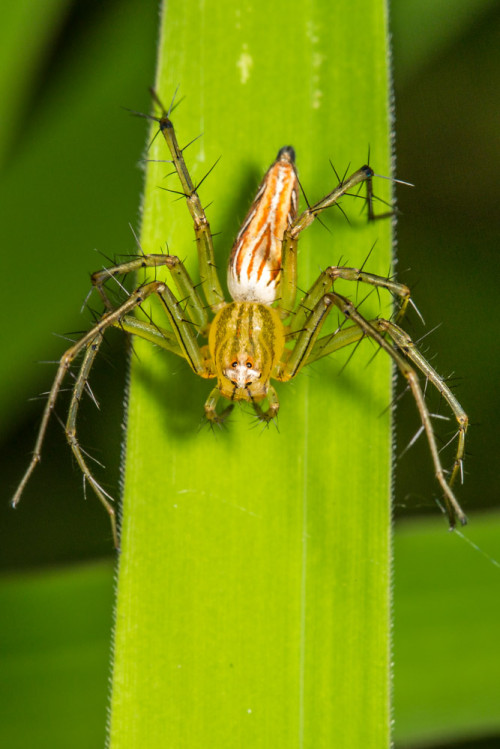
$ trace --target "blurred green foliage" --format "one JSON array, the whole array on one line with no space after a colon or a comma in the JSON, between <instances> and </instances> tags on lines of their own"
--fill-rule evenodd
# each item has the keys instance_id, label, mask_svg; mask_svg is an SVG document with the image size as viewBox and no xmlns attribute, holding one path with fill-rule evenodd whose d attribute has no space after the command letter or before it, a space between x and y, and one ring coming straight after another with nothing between
<instances>
[{"instance_id":1,"label":"blurred green foliage","mask_svg":"<svg viewBox=\"0 0 500 749\"><path fill-rule=\"evenodd\" d=\"M4 114L0 125L3 285L5 302L1 329L0 396L2 453L1 562L6 571L111 555L106 517L95 501L81 502L80 481L56 421L50 432L43 463L15 514L6 502L24 468L41 410L41 402L27 403L29 396L49 388L54 367L35 364L37 359L56 359L65 345L50 335L86 329L89 318L78 313L88 291L88 273L106 262L93 247L109 256L135 251L129 224L136 225L142 177L137 165L143 152L145 128L119 107L148 111L156 44L157 4L151 0L109 0L103 3L23 0L0 8L0 89ZM472 520L467 534L474 535L482 508L498 507L498 480L496 475L499 353L494 343L495 285L498 276L496 188L500 11L493 2L398 3L393 7L397 175L416 184L414 189L399 189L398 274L411 287L427 328L413 315L408 330L417 339L431 331L422 344L441 373L458 376L457 392L472 420L464 486L458 494ZM471 737L471 746L478 746L481 734L500 732L498 722L480 713L492 693L498 645L486 623L498 622L498 612L485 604L498 599L498 570L471 549L456 566L449 566L449 538L443 531L432 543L439 557L432 556L427 543L409 547L408 535L421 532L408 521L396 547L396 732L402 746ZM75 640L55 658L79 674L77 663L96 664L88 682L63 682L76 690L72 697L93 734L82 746L99 745L105 715L94 707L106 694L107 647L103 638L90 660L71 654L82 634L71 617L79 602L93 603L105 639L108 635L111 576L108 566L101 568L103 595L85 597L72 568L60 610L50 604L50 574L3 578L2 611L38 625L41 617L57 648L61 631L75 633ZM117 486L121 415L126 362L120 335L93 378L93 389L102 404L102 413L84 415L82 429L92 431L92 446L102 452L110 486ZM5 637L4 664L11 663L11 678L2 684L2 704L12 716L29 714L36 725L48 716L57 721L58 710L33 712L33 681L47 675L49 647L36 637L37 627L17 628L18 645ZM443 528L432 499L436 494L428 453L422 440L397 462L395 503L398 517L428 512L433 528ZM456 620L446 620L438 639L414 639L412 605L418 604L423 620L434 621L438 587L448 597L464 602L462 612L454 612L461 622L468 609L468 666L461 671L462 632ZM416 431L415 409L408 395L401 400L397 414L398 453ZM35 743L22 735L23 720L5 722L4 729L15 729L3 743L14 748ZM486 515L491 532L486 551L499 559L498 518ZM420 575L401 579L397 560L405 553L413 554L409 563ZM433 716L416 708L431 693L438 704ZM453 698L457 675L463 674L464 701L458 705ZM425 672L413 670L413 659L434 652ZM477 709L467 725L458 720L464 704ZM446 566L448 577L434 588L437 564ZM457 667L452 669L436 657L451 650ZM89 716L99 719L99 726L91 729ZM429 686L441 684L438 696Z\"/></svg>"}]
</instances>

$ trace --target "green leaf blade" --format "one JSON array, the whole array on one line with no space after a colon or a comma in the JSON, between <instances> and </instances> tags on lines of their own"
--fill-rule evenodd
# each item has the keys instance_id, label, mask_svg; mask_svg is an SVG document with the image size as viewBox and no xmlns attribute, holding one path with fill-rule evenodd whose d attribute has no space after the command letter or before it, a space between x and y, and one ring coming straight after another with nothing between
<instances>
[{"instance_id":1,"label":"green leaf blade","mask_svg":"<svg viewBox=\"0 0 500 749\"><path fill-rule=\"evenodd\" d=\"M390 363L380 356L366 369L374 350L362 346L345 377L335 376L350 352L315 365L290 384L280 387L279 430L254 428L246 407L236 409L227 429L216 434L198 426L211 383L197 379L184 362L137 343L138 358L132 365L124 515L118 598L111 736L112 748L135 746L231 747L238 746L386 746L389 740L389 673L390 443L388 414L381 415L390 400ZM181 145L204 132L185 154L196 182L222 153L223 160L201 189L202 203L211 202L209 217L216 239L216 259L222 279L231 244L261 176L282 145L295 145L300 175L310 201L323 197L337 182L327 160L331 156L340 172L365 164L369 145L377 172L389 175L390 161L384 6L318 4L313 10L298 6L290 19L284 5L255 2L240 11L228 2L166 11L156 86L162 97L169 97L180 80L186 98L172 116ZM386 275L391 260L390 222L367 225L356 204L348 203L351 226L337 213L331 217L332 235L314 225L300 244L299 285L305 289L322 268L343 258L346 264L361 265L375 239L378 246L369 270ZM195 271L193 234L186 208L157 186L178 187L173 179L165 181L166 165L152 164L147 177L141 242L146 252L156 252L165 243ZM151 159L167 158L165 144L157 137L150 154ZM376 192L388 200L391 186L383 183Z\"/></svg>"}]
</instances>

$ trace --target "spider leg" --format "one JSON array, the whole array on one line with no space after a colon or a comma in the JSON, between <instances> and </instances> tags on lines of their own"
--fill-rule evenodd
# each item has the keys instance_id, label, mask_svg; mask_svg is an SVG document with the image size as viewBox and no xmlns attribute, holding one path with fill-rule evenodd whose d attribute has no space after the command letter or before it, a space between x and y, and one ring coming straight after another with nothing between
<instances>
[{"instance_id":1,"label":"spider leg","mask_svg":"<svg viewBox=\"0 0 500 749\"><path fill-rule=\"evenodd\" d=\"M337 351L347 346L360 341L365 337L365 333L358 325L341 327L329 334L316 339L314 344L311 349L304 366L308 365ZM378 320L371 320L370 322L373 326L377 327Z\"/></svg>"},{"instance_id":2,"label":"spider leg","mask_svg":"<svg viewBox=\"0 0 500 749\"><path fill-rule=\"evenodd\" d=\"M378 288L384 288L402 300L395 318L397 322L405 315L410 299L410 289L405 285L394 281L385 277L366 272L361 269L335 266L331 266L322 272L298 306L291 323L291 331L296 332L301 330L310 312L325 293L332 289L334 282L338 279L366 284Z\"/></svg>"},{"instance_id":3,"label":"spider leg","mask_svg":"<svg viewBox=\"0 0 500 749\"><path fill-rule=\"evenodd\" d=\"M108 310L115 308L107 295L104 287L108 280L120 275L124 275L147 268L166 266L174 281L181 300L186 302L186 306L190 319L199 329L204 330L208 325L208 318L207 311L200 297L198 292L185 267L177 256L165 254L147 254L130 261L119 264L115 266L94 272L91 276L91 282L96 288Z\"/></svg>"},{"instance_id":4,"label":"spider leg","mask_svg":"<svg viewBox=\"0 0 500 749\"><path fill-rule=\"evenodd\" d=\"M219 413L217 410L217 405L221 399L227 400L221 394L217 386L212 390L204 405L206 419L212 424L223 424L233 409L235 404L231 403ZM263 409L258 401L251 397L250 389L248 391L253 408L259 420L267 424L275 419L279 410L279 401L278 396L274 387L270 385L268 386L267 397L268 405L266 409Z\"/></svg>"},{"instance_id":5,"label":"spider leg","mask_svg":"<svg viewBox=\"0 0 500 749\"><path fill-rule=\"evenodd\" d=\"M149 323L126 314L142 303L142 299L128 308L127 302L116 310L108 312L109 316L121 310L120 314L114 316L112 324L128 332L155 343L165 349L185 358L195 373L203 377L212 377L211 373L207 370L206 361L197 340L197 335L200 327L202 331L208 329L208 317L198 292L182 262L174 255L146 255L132 261L93 273L92 280L95 286L102 291L104 284L108 278L119 274L136 271L144 267L153 267L166 266L172 275L182 300L178 301L172 291L165 283L156 281L139 288L136 293L155 285L152 292L148 292L147 296L153 293L160 299L171 325L172 332L159 327L150 319ZM184 301L186 309L191 319L186 318L183 306Z\"/></svg>"},{"instance_id":6,"label":"spider leg","mask_svg":"<svg viewBox=\"0 0 500 749\"><path fill-rule=\"evenodd\" d=\"M340 182L336 188L324 198L308 208L290 224L283 235L282 254L282 272L280 288L280 306L285 314L291 310L295 302L297 283L297 246L300 233L306 229L323 211L337 203L340 198L357 185L366 182L368 187L367 194L368 211L370 220L376 218L373 209L373 199L372 180L375 175L370 166L366 165L359 169L344 181Z\"/></svg>"},{"instance_id":7,"label":"spider leg","mask_svg":"<svg viewBox=\"0 0 500 749\"><path fill-rule=\"evenodd\" d=\"M451 409L458 424L458 444L453 467L448 483L451 487L456 479L457 475L461 475L465 450L465 437L468 426L468 417L457 399L444 380L428 362L407 333L394 323L380 318L377 322L377 327L388 335L400 351L415 364L418 368L433 385L447 402Z\"/></svg>"},{"instance_id":8,"label":"spider leg","mask_svg":"<svg viewBox=\"0 0 500 749\"><path fill-rule=\"evenodd\" d=\"M233 409L235 403L231 403L220 412L217 412L217 406L222 397L218 387L212 389L204 405L205 416L208 422L212 425L222 425Z\"/></svg>"},{"instance_id":9,"label":"spider leg","mask_svg":"<svg viewBox=\"0 0 500 749\"><path fill-rule=\"evenodd\" d=\"M80 352L85 351L84 358L76 382L68 416L66 431L68 440L83 472L110 516L114 538L116 543L116 523L113 509L108 501L109 497L99 486L86 465L75 435L75 425L79 401L88 378L88 374L95 358L104 333L109 326L120 325L120 320L128 320L127 315L153 294L159 296L166 309L177 336L182 355L186 357L196 373L206 373L203 357L190 326L182 317L182 312L172 293L163 282L155 281L140 287L117 309L105 313L93 328L62 355L43 414L31 460L12 499L12 506L17 506L28 481L41 459L41 451L50 417L55 407L58 395L65 377L73 362Z\"/></svg>"},{"instance_id":10,"label":"spider leg","mask_svg":"<svg viewBox=\"0 0 500 749\"><path fill-rule=\"evenodd\" d=\"M349 300L333 291L326 294L319 300L310 314L303 329L298 335L295 345L287 361L279 365L275 374L276 378L285 381L294 377L305 365L365 336L374 339L385 352L392 358L407 381L414 398L426 436L434 466L435 474L442 490L451 528L454 528L457 518L462 525L466 523L466 518L452 490L451 486L461 468L463 458L465 433L467 428L467 417L446 384L420 353L406 333L393 323L385 320L370 321L364 318ZM431 416L425 400L417 373L407 360L405 356L421 370L448 402L459 424L458 446L450 481L447 482L440 458L432 425ZM346 319L353 322L354 326L318 340L318 335L328 314L334 306L340 310ZM393 347L386 339L385 335L389 336L397 348ZM357 326L359 333L354 332Z\"/></svg>"},{"instance_id":11,"label":"spider leg","mask_svg":"<svg viewBox=\"0 0 500 749\"><path fill-rule=\"evenodd\" d=\"M186 199L187 206L193 221L198 251L200 274L205 297L210 308L215 312L224 304L224 296L220 284L215 263L212 236L210 226L197 192L197 188L192 181L183 156L183 151L178 144L173 124L165 110L158 120L160 131L164 137L172 157L174 167L182 186L182 194Z\"/></svg>"},{"instance_id":12,"label":"spider leg","mask_svg":"<svg viewBox=\"0 0 500 749\"><path fill-rule=\"evenodd\" d=\"M117 527L115 510L111 503L113 499L99 484L90 470L85 459L77 437L76 422L80 401L88 380L89 374L103 339L103 335L100 331L96 336L87 346L72 394L65 430L66 437L69 444L84 477L89 483L100 501L109 515L115 548L119 549L119 539Z\"/></svg>"},{"instance_id":13,"label":"spider leg","mask_svg":"<svg viewBox=\"0 0 500 749\"><path fill-rule=\"evenodd\" d=\"M267 400L268 404L266 409L262 408L259 402L253 399L252 400L252 406L257 416L258 420L266 424L268 424L276 418L280 407L278 396L275 388L270 385L267 392Z\"/></svg>"},{"instance_id":14,"label":"spider leg","mask_svg":"<svg viewBox=\"0 0 500 749\"><path fill-rule=\"evenodd\" d=\"M207 366L207 362L202 349L199 345L197 339L197 331L193 323L185 318L183 309L180 303L166 284L162 284L162 289L156 293L163 306L182 353L182 355L188 362L193 371L200 376L208 378L213 376L212 372Z\"/></svg>"},{"instance_id":15,"label":"spider leg","mask_svg":"<svg viewBox=\"0 0 500 749\"><path fill-rule=\"evenodd\" d=\"M153 322L147 322L132 315L126 315L125 317L115 322L114 325L125 332L142 338L154 344L179 356L184 358L183 352L175 335L170 331L158 326Z\"/></svg>"},{"instance_id":16,"label":"spider leg","mask_svg":"<svg viewBox=\"0 0 500 749\"><path fill-rule=\"evenodd\" d=\"M451 476L448 483L452 486L458 474L462 474L462 468L465 451L465 437L468 426L468 417L457 399L444 380L436 371L425 358L407 333L394 323L384 319L374 319L368 323L382 334L387 334L402 354L410 360L434 386L448 404L458 424L458 444ZM329 335L324 336L316 340L306 361L307 365L362 339L367 333L356 325L340 329Z\"/></svg>"}]
</instances>

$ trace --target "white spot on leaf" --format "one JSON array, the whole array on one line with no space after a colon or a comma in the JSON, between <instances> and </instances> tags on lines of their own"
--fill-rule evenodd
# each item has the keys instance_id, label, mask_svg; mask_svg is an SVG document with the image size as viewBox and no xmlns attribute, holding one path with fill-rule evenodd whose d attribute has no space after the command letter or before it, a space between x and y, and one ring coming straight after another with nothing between
<instances>
[{"instance_id":1,"label":"white spot on leaf","mask_svg":"<svg viewBox=\"0 0 500 749\"><path fill-rule=\"evenodd\" d=\"M242 84L246 84L250 77L251 69L253 66L253 59L248 52L248 47L244 43L242 52L237 62L237 66L240 71L240 80Z\"/></svg>"}]
</instances>

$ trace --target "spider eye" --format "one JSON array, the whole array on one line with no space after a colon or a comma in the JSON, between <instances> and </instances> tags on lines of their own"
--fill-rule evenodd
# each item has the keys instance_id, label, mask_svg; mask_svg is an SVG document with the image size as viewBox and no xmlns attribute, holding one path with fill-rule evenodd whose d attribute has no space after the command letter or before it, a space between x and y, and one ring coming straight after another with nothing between
<instances>
[{"instance_id":1,"label":"spider eye","mask_svg":"<svg viewBox=\"0 0 500 749\"><path fill-rule=\"evenodd\" d=\"M251 361L247 361L246 364L247 368L252 368L252 363Z\"/></svg>"},{"instance_id":2,"label":"spider eye","mask_svg":"<svg viewBox=\"0 0 500 749\"><path fill-rule=\"evenodd\" d=\"M238 364L237 361L233 361L231 365L232 368L236 368Z\"/></svg>"}]
</instances>

